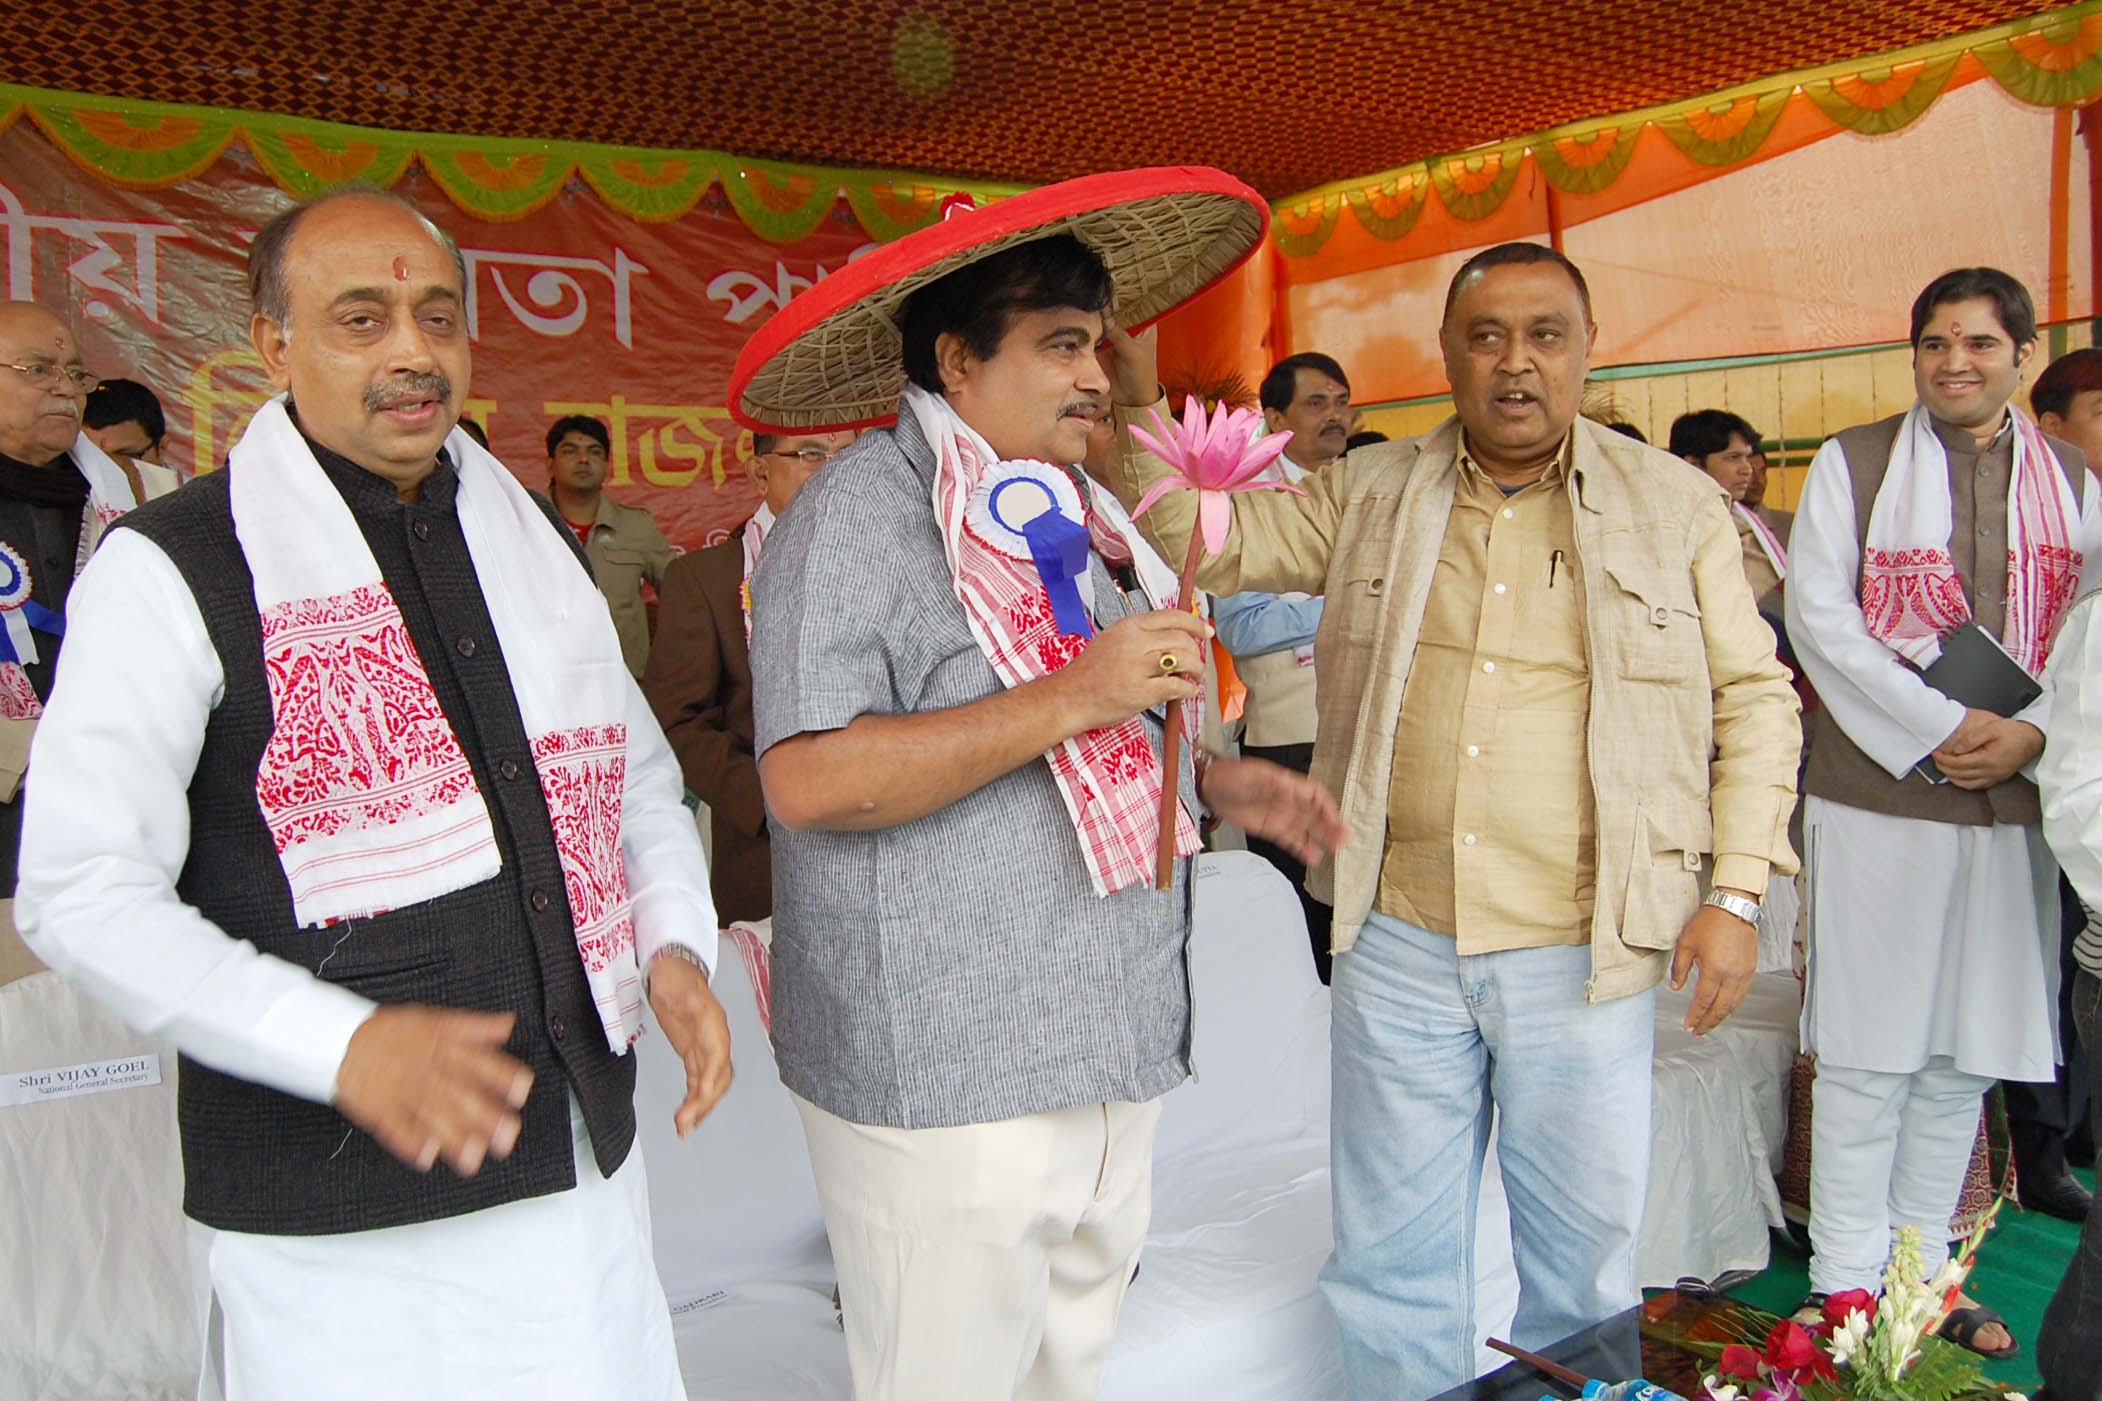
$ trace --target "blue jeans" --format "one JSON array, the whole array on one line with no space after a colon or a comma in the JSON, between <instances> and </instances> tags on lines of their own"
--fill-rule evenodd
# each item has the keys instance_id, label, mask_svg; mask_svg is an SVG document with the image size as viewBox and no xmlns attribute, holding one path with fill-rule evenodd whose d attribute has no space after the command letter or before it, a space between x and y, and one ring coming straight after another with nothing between
<instances>
[{"instance_id":1,"label":"blue jeans","mask_svg":"<svg viewBox=\"0 0 2102 1401\"><path fill-rule=\"evenodd\" d=\"M1499 1157L1510 1207L1519 1302L1511 1341L1536 1351L1638 1303L1634 1264L1649 1164L1655 990L1596 1005L1584 1001L1592 954L1588 947L1533 949L1461 957L1453 939L1374 913L1349 952L1336 958L1333 989L1332 1181L1336 1246L1321 1283L1339 1325L1346 1379L1359 1401L1403 1401L1435 1395L1474 1376L1474 1239L1478 1190L1493 1114L1500 1116Z\"/></svg>"}]
</instances>

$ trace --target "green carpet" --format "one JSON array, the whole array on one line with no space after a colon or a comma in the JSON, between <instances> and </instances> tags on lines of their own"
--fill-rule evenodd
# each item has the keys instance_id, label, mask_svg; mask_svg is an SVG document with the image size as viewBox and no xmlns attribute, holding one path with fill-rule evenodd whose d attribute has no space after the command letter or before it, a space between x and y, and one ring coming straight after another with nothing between
<instances>
[{"instance_id":1,"label":"green carpet","mask_svg":"<svg viewBox=\"0 0 2102 1401\"><path fill-rule=\"evenodd\" d=\"M2035 1338L2042 1317L2078 1241L2079 1226L2034 1212L2017 1210L2010 1204L2000 1215L1996 1228L1981 1248L1968 1293L2003 1315L2023 1351L2013 1358L1984 1366L1989 1379L2026 1392L2039 1384L2034 1355ZM1731 1293L1760 1309L1786 1314L1808 1293L1807 1257L1793 1241L1777 1237L1768 1269ZM2083 1172L2078 1175L2092 1187L2095 1175Z\"/></svg>"}]
</instances>

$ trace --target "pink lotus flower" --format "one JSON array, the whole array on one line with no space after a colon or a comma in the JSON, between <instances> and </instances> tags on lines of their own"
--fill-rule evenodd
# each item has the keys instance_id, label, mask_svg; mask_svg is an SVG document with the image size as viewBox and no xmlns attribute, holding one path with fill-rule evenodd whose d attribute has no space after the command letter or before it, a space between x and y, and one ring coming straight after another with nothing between
<instances>
[{"instance_id":1,"label":"pink lotus flower","mask_svg":"<svg viewBox=\"0 0 2102 1401\"><path fill-rule=\"evenodd\" d=\"M1194 578L1200 562L1199 548L1216 555L1223 547L1231 518L1230 494L1263 489L1300 490L1285 483L1257 481L1256 476L1275 459L1291 436L1290 432L1255 436L1261 417L1256 411L1219 406L1207 422L1201 402L1192 394L1173 432L1156 411L1151 415L1155 433L1133 427L1133 436L1172 469L1170 475L1148 488L1131 514L1139 518L1169 491L1187 488L1198 492L1198 529L1192 530L1178 580L1177 606L1197 611ZM1171 779L1177 768L1185 706L1171 707L1162 749L1162 797L1156 866L1156 890L1166 891L1172 888L1177 784Z\"/></svg>"},{"instance_id":2,"label":"pink lotus flower","mask_svg":"<svg viewBox=\"0 0 2102 1401\"><path fill-rule=\"evenodd\" d=\"M1173 432L1155 410L1151 415L1155 433L1133 426L1132 436L1173 469L1174 474L1151 485L1131 513L1136 520L1170 490L1189 489L1199 492L1198 522L1206 553L1214 556L1223 548L1231 516L1230 494L1269 489L1301 492L1299 487L1282 482L1254 480L1277 458L1292 435L1290 431L1254 436L1262 416L1254 409L1230 409L1222 402L1207 421L1201 402L1191 395Z\"/></svg>"}]
</instances>

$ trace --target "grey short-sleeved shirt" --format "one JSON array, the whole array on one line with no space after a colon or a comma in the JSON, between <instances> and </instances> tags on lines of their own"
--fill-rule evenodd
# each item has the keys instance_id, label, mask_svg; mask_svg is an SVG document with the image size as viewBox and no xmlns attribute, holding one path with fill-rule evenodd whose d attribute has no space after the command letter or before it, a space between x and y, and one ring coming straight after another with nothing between
<instances>
[{"instance_id":1,"label":"grey short-sleeved shirt","mask_svg":"<svg viewBox=\"0 0 2102 1401\"><path fill-rule=\"evenodd\" d=\"M1182 1081L1189 1065L1188 862L1180 862L1173 892L1135 886L1103 899L1094 893L1071 821L1046 763L1036 760L920 820L870 832L789 831L774 823L773 1036L783 1080L792 1091L836 1116L871 1125L912 1128L980 1123L1109 1100L1147 1101ZM841 728L863 714L902 714L959 707L1002 690L956 599L931 503L934 455L908 414L895 429L867 434L806 485L769 536L753 583L756 752L795 735ZM1120 597L1097 561L1096 604L1108 623ZM1157 754L1161 728L1148 719Z\"/></svg>"}]
</instances>

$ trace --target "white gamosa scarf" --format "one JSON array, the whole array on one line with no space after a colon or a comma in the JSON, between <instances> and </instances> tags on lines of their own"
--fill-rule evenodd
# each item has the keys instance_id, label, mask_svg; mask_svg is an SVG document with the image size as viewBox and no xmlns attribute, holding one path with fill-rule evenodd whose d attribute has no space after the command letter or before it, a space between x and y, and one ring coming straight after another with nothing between
<instances>
[{"instance_id":1,"label":"white gamosa scarf","mask_svg":"<svg viewBox=\"0 0 2102 1401\"><path fill-rule=\"evenodd\" d=\"M265 404L229 455L235 529L253 576L274 725L256 777L256 791L303 927L317 928L426 901L488 879L500 870L500 855L487 805L380 570L352 515L280 401ZM563 871L576 940L610 1048L623 1053L640 1031L641 987L621 844L626 744L625 667L604 601L552 524L502 464L456 428L445 444L459 472L458 514L526 729Z\"/></svg>"}]
</instances>

